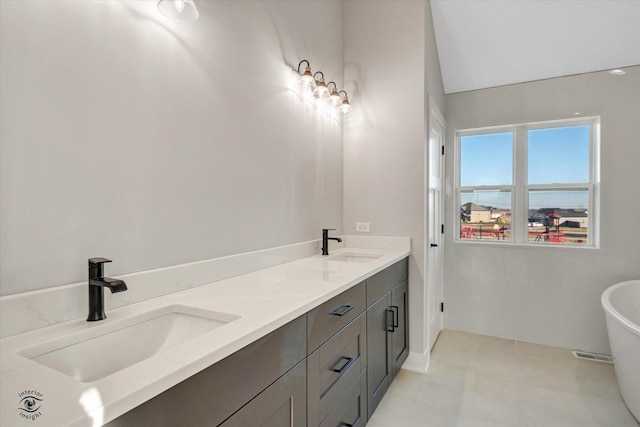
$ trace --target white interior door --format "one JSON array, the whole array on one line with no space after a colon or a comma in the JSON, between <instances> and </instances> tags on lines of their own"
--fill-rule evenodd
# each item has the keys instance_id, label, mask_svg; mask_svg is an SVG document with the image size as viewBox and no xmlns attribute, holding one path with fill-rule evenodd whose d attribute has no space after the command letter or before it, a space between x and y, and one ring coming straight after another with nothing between
<instances>
[{"instance_id":1,"label":"white interior door","mask_svg":"<svg viewBox=\"0 0 640 427\"><path fill-rule=\"evenodd\" d=\"M435 343L439 334L443 327L443 314L441 310L441 303L443 303L443 226L443 186L444 130L445 126L443 116L432 103L430 107L428 153L428 190L427 249L427 292L428 314L428 334L429 348L431 349Z\"/></svg>"}]
</instances>

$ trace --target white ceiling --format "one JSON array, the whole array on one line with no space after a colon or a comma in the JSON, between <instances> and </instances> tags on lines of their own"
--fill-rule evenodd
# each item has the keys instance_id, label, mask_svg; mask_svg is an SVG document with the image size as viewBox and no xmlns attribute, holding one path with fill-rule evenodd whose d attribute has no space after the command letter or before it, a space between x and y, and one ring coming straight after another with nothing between
<instances>
[{"instance_id":1,"label":"white ceiling","mask_svg":"<svg viewBox=\"0 0 640 427\"><path fill-rule=\"evenodd\" d=\"M445 93L453 93L555 77L590 72L635 65L640 65L640 0L431 0L431 4Z\"/></svg>"}]
</instances>

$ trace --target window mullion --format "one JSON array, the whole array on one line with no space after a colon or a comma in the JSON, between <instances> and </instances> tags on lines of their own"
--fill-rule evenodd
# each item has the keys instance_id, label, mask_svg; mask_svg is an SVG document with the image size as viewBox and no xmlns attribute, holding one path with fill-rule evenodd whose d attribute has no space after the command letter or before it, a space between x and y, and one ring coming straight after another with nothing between
<instances>
[{"instance_id":1,"label":"window mullion","mask_svg":"<svg viewBox=\"0 0 640 427\"><path fill-rule=\"evenodd\" d=\"M516 243L526 243L528 240L528 221L526 184L527 170L527 128L522 126L516 128L514 135L514 189L512 199L513 203L512 224L512 231Z\"/></svg>"},{"instance_id":2,"label":"window mullion","mask_svg":"<svg viewBox=\"0 0 640 427\"><path fill-rule=\"evenodd\" d=\"M591 122L590 134L591 138L590 143L590 189L588 226L590 231L588 238L590 246L600 247L600 160L601 141L600 138L600 120L596 118Z\"/></svg>"}]
</instances>

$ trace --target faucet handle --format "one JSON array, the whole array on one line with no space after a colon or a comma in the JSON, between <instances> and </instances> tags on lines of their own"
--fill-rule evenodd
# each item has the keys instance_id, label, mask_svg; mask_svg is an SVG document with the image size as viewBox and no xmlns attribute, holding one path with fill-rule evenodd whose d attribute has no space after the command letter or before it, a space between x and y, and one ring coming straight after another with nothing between
<instances>
[{"instance_id":1,"label":"faucet handle","mask_svg":"<svg viewBox=\"0 0 640 427\"><path fill-rule=\"evenodd\" d=\"M96 267L101 265L105 263L111 262L113 261L102 257L95 257L97 258L92 258L88 259L89 267Z\"/></svg>"}]
</instances>

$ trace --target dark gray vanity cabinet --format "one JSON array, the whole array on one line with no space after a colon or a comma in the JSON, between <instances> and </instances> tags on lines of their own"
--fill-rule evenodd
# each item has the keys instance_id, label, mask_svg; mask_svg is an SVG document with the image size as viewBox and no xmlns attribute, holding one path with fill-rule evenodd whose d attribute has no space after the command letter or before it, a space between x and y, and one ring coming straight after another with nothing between
<instances>
[{"instance_id":1,"label":"dark gray vanity cabinet","mask_svg":"<svg viewBox=\"0 0 640 427\"><path fill-rule=\"evenodd\" d=\"M303 315L197 374L185 380L157 396L108 423L108 427L136 427L143 426L190 427L217 426L228 420L230 426L236 425L249 426L304 426L306 422L306 366L304 360L306 356L306 315ZM281 424L276 422L287 416L286 407L294 409L288 412L292 422Z\"/></svg>"},{"instance_id":2,"label":"dark gray vanity cabinet","mask_svg":"<svg viewBox=\"0 0 640 427\"><path fill-rule=\"evenodd\" d=\"M134 427L150 425L158 427L196 427L207 426L240 427L364 427L408 355L408 307L407 258L345 291L298 318L108 423L108 427Z\"/></svg>"},{"instance_id":3,"label":"dark gray vanity cabinet","mask_svg":"<svg viewBox=\"0 0 640 427\"><path fill-rule=\"evenodd\" d=\"M219 426L222 427L271 427L304 426L306 422L306 361L302 361L280 378Z\"/></svg>"},{"instance_id":4,"label":"dark gray vanity cabinet","mask_svg":"<svg viewBox=\"0 0 640 427\"><path fill-rule=\"evenodd\" d=\"M391 336L392 346L393 378L395 377L408 356L409 351L408 320L408 281L404 280L402 283L394 288L391 293L391 307L394 316L393 325Z\"/></svg>"},{"instance_id":5,"label":"dark gray vanity cabinet","mask_svg":"<svg viewBox=\"0 0 640 427\"><path fill-rule=\"evenodd\" d=\"M344 396L337 404L334 409L325 419L320 425L320 427L362 427L366 425L368 419L367 414L367 404L366 369L357 381L354 382L344 395Z\"/></svg>"},{"instance_id":6,"label":"dark gray vanity cabinet","mask_svg":"<svg viewBox=\"0 0 640 427\"><path fill-rule=\"evenodd\" d=\"M407 258L370 277L367 281L367 378L368 418L371 416L389 387L393 379L408 356L408 309Z\"/></svg>"},{"instance_id":7,"label":"dark gray vanity cabinet","mask_svg":"<svg viewBox=\"0 0 640 427\"><path fill-rule=\"evenodd\" d=\"M307 426L311 427L335 425L340 426L352 425L355 421L366 422L366 395L361 394L363 374L365 372L367 359L366 352L366 287L364 281L330 300L308 313L308 347L311 352L307 359ZM354 403L345 407L344 402Z\"/></svg>"},{"instance_id":8,"label":"dark gray vanity cabinet","mask_svg":"<svg viewBox=\"0 0 640 427\"><path fill-rule=\"evenodd\" d=\"M309 354L316 350L316 349L344 327L366 310L366 282L363 281L329 300L307 313L307 349Z\"/></svg>"},{"instance_id":9,"label":"dark gray vanity cabinet","mask_svg":"<svg viewBox=\"0 0 640 427\"><path fill-rule=\"evenodd\" d=\"M368 363L367 364L368 394L368 417L370 418L379 403L390 385L393 377L393 373L391 336L389 329L392 325L392 313L390 309L391 303L391 295L388 293L367 309L367 339L368 343L367 350Z\"/></svg>"}]
</instances>

